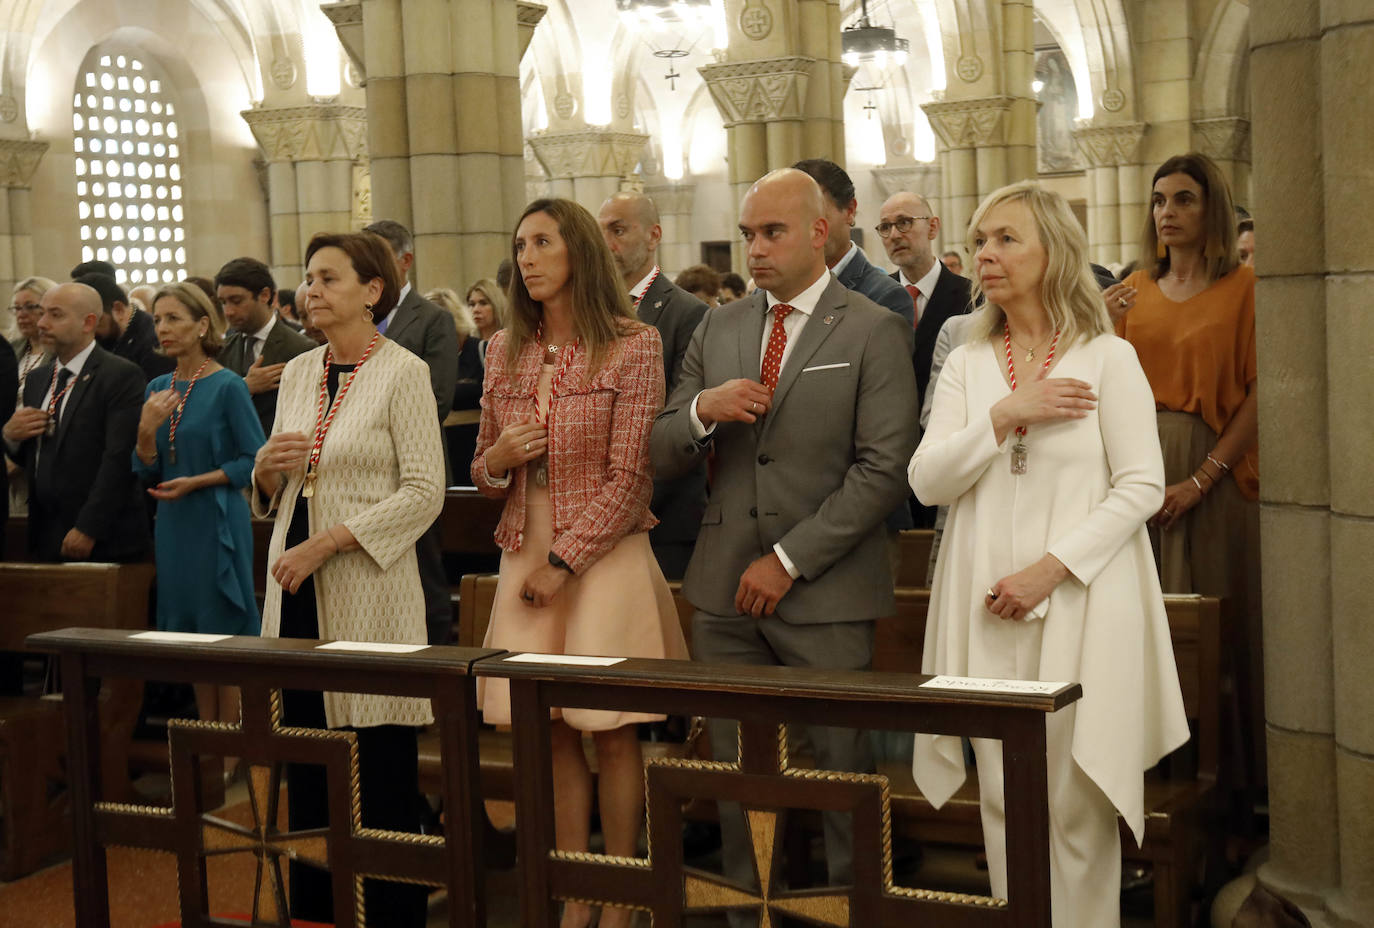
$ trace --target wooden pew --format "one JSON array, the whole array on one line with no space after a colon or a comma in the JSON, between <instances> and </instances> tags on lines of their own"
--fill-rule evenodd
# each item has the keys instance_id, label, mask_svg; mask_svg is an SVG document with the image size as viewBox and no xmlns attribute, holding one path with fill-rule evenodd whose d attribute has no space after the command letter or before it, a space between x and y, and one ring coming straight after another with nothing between
<instances>
[{"instance_id":1,"label":"wooden pew","mask_svg":"<svg viewBox=\"0 0 1374 928\"><path fill-rule=\"evenodd\" d=\"M927 529L904 530L899 533L899 565L895 582L896 587L909 587L916 588L925 587L930 555L934 540L934 531Z\"/></svg>"},{"instance_id":2,"label":"wooden pew","mask_svg":"<svg viewBox=\"0 0 1374 928\"><path fill-rule=\"evenodd\" d=\"M1164 597L1186 711L1195 738L1177 754L1196 758L1196 764L1163 764L1145 775L1146 838L1140 849L1122 821L1123 858L1149 864L1153 870L1156 924L1162 928L1181 928L1186 925L1194 874L1206 848L1219 775L1221 614L1218 600L1191 596ZM909 758L879 764L890 783L894 832L925 842L974 846L983 845L977 781L972 771L961 790L937 813L914 786ZM896 590L896 613L876 622L874 671L920 672L930 590L918 587L901 587ZM480 646L488 624L496 585L495 576L464 577L459 644L470 647ZM481 741L481 769L484 794L491 798L510 798L513 783L510 733L486 730ZM422 739L421 762L422 780L428 793L441 777L436 753L426 750ZM675 601L689 642L692 608L673 582ZM675 750L678 746L645 744L648 754ZM1190 769L1186 775L1166 773L1172 765Z\"/></svg>"},{"instance_id":3,"label":"wooden pew","mask_svg":"<svg viewBox=\"0 0 1374 928\"><path fill-rule=\"evenodd\" d=\"M70 838L64 757L66 753L62 705L57 700L11 697L0 698L0 859L0 880L13 880L38 868L49 856L67 849ZM0 650L30 652L24 641L31 634L76 626L130 629L146 628L148 598L154 571L152 564L32 564L0 563L0 601L5 602L6 618L0 625ZM101 692L102 778L105 794L115 801L128 802L132 795L128 771L130 741L141 703L142 683L122 679L110 681Z\"/></svg>"}]
</instances>

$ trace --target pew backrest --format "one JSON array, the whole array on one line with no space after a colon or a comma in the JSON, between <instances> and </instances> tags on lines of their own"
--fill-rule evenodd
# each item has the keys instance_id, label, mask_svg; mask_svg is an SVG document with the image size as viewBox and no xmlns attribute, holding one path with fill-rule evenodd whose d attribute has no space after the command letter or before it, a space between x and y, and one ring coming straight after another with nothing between
<instances>
[{"instance_id":1,"label":"pew backrest","mask_svg":"<svg viewBox=\"0 0 1374 928\"><path fill-rule=\"evenodd\" d=\"M25 639L32 634L71 627L144 628L148 623L147 604L155 569L151 563L117 564L94 563L39 564L0 562L0 602L4 603L6 618L0 625L0 650L28 651Z\"/></svg>"}]
</instances>

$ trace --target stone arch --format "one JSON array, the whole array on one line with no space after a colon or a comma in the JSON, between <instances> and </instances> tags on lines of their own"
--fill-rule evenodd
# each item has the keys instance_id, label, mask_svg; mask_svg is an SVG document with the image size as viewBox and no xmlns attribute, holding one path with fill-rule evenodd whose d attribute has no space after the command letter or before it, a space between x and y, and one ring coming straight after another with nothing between
<instances>
[{"instance_id":1,"label":"stone arch","mask_svg":"<svg viewBox=\"0 0 1374 928\"><path fill-rule=\"evenodd\" d=\"M1224 0L1215 10L1200 44L1195 71L1197 78L1192 82L1194 116L1200 118L1249 115L1248 89L1249 6L1236 0Z\"/></svg>"}]
</instances>

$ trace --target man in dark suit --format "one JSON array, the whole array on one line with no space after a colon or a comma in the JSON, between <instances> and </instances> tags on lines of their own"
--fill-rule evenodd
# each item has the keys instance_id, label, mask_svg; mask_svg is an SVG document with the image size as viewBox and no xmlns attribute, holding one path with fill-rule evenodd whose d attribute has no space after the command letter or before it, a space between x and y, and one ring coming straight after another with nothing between
<instances>
[{"instance_id":1,"label":"man in dark suit","mask_svg":"<svg viewBox=\"0 0 1374 928\"><path fill-rule=\"evenodd\" d=\"M125 561L138 559L149 553L150 537L145 507L130 463L143 401L145 378L137 366L102 349L93 339L102 308L101 296L88 285L72 283L57 286L44 294L38 328L43 344L54 352L54 360L36 369L26 381L22 405L2 428L7 451L27 472L30 489L28 522L30 556L45 561L76 560Z\"/></svg>"},{"instance_id":2,"label":"man in dark suit","mask_svg":"<svg viewBox=\"0 0 1374 928\"><path fill-rule=\"evenodd\" d=\"M103 309L95 331L96 340L102 348L133 363L142 371L145 382L172 371L175 366L174 360L162 354L152 319L148 314L133 312L128 305L128 296L113 277L93 271L74 280L97 290L102 302ZM121 331L116 317L127 317L130 323Z\"/></svg>"},{"instance_id":3,"label":"man in dark suit","mask_svg":"<svg viewBox=\"0 0 1374 928\"><path fill-rule=\"evenodd\" d=\"M447 311L420 296L409 281L409 273L415 261L413 237L406 227L392 220L379 220L364 230L379 235L391 245L403 284L396 307L385 318L376 320L379 332L427 362L436 404L436 413L441 426L451 410L458 374L459 345L454 320ZM443 564L439 525L438 519L418 540L416 548L420 575L426 602L426 620L430 644L447 644L451 638L453 621L448 578ZM452 474L445 443L446 474ZM462 472L466 473L466 462L459 462Z\"/></svg>"},{"instance_id":4,"label":"man in dark suit","mask_svg":"<svg viewBox=\"0 0 1374 928\"><path fill-rule=\"evenodd\" d=\"M280 380L286 363L293 358L316 347L316 343L284 323L270 305L276 285L268 267L263 262L243 256L226 263L215 276L216 296L222 306L230 331L217 360L221 365L244 378L265 434L270 436L274 421Z\"/></svg>"},{"instance_id":5,"label":"man in dark suit","mask_svg":"<svg viewBox=\"0 0 1374 928\"><path fill-rule=\"evenodd\" d=\"M621 192L604 202L597 219L641 321L656 326L662 338L666 393L672 395L691 337L707 309L703 302L673 283L656 263L656 253L662 234L657 208L650 198L640 193ZM661 521L650 533L650 542L661 569L669 580L683 577L697 537L706 498L706 464L704 459L677 480L656 480L650 510Z\"/></svg>"},{"instance_id":6,"label":"man in dark suit","mask_svg":"<svg viewBox=\"0 0 1374 928\"><path fill-rule=\"evenodd\" d=\"M824 159L806 159L792 166L810 175L822 189L825 215L829 228L825 249L826 264L844 286L897 313L910 322L914 319L911 299L900 286L894 286L890 276L869 262L862 248L853 242L850 236L858 206L853 182L845 171L835 163Z\"/></svg>"},{"instance_id":7,"label":"man in dark suit","mask_svg":"<svg viewBox=\"0 0 1374 928\"><path fill-rule=\"evenodd\" d=\"M700 533L682 588L697 610L692 621L693 656L705 662L860 670L871 666L875 620L893 612L893 578L886 552L884 517L907 497L906 466L916 446L918 404L910 363L911 327L905 320L842 286L828 273L823 253L828 231L818 185L801 171L786 169L765 176L746 194L739 217L756 292L742 300L708 311L692 337L677 387L652 428L651 457L660 475L675 478L715 448L716 472ZM811 731L819 768L860 771L870 764L866 732L819 727ZM753 862L739 805L721 804L725 875L746 884L753 882ZM831 884L844 886L852 876L852 832L847 814L824 815L826 856ZM735 726L711 721L711 743L717 761L735 757Z\"/></svg>"},{"instance_id":8,"label":"man in dark suit","mask_svg":"<svg viewBox=\"0 0 1374 928\"><path fill-rule=\"evenodd\" d=\"M941 221L923 195L909 192L897 192L881 206L877 230L890 259L899 269L890 276L910 294L916 308L914 363L918 387L923 398L930 379L931 363L936 337L949 316L969 311L970 282L949 269L934 256L933 244L941 228Z\"/></svg>"}]
</instances>

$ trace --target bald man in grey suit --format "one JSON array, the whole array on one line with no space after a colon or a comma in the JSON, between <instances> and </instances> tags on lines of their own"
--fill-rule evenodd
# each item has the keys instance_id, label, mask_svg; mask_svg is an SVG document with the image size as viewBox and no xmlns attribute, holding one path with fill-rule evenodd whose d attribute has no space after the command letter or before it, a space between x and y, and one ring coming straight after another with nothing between
<instances>
[{"instance_id":1,"label":"bald man in grey suit","mask_svg":"<svg viewBox=\"0 0 1374 928\"><path fill-rule=\"evenodd\" d=\"M874 621L895 608L883 519L908 495L904 471L917 443L917 391L911 364L912 328L905 319L841 285L827 270L823 251L827 235L820 189L807 174L788 168L765 176L745 195L740 220L751 272L760 289L751 297L707 312L686 353L679 382L653 429L650 452L659 476L668 479L694 465L714 446L717 468L698 541L682 589L697 610L693 622L693 656L701 661L866 670L872 663ZM863 732L831 728L811 730L820 767L862 771L870 762ZM753 865L740 808L722 809L725 875L745 883L753 881ZM832 884L844 884L851 876L852 838L846 815L825 814L827 864ZM734 724L712 722L712 747L717 760L735 757Z\"/></svg>"}]
</instances>

